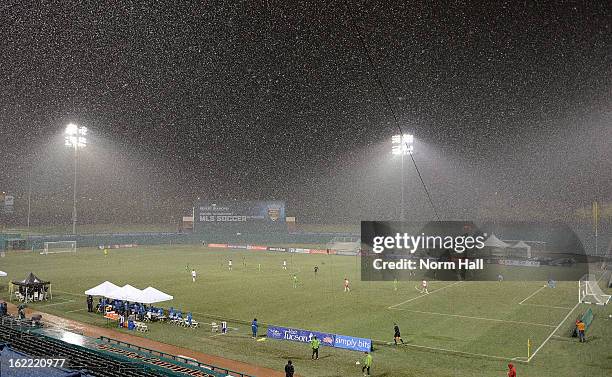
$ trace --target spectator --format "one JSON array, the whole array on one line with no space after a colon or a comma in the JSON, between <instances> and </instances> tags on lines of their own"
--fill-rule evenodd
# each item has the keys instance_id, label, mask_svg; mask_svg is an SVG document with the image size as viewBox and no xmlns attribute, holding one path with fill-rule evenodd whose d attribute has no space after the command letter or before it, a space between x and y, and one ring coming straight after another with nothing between
<instances>
[{"instance_id":1,"label":"spectator","mask_svg":"<svg viewBox=\"0 0 612 377\"><path fill-rule=\"evenodd\" d=\"M87 298L87 304L88 312L93 312L93 297L90 295L88 295Z\"/></svg>"},{"instance_id":2,"label":"spectator","mask_svg":"<svg viewBox=\"0 0 612 377\"><path fill-rule=\"evenodd\" d=\"M286 363L285 369L286 377L293 377L294 375L294 367L291 360L288 360L287 365Z\"/></svg>"}]
</instances>

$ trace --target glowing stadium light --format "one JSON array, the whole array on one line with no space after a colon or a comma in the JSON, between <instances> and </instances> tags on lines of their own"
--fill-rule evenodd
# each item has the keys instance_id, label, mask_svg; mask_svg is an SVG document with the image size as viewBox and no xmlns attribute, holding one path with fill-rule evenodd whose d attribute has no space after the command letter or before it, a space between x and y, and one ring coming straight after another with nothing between
<instances>
[{"instance_id":1,"label":"glowing stadium light","mask_svg":"<svg viewBox=\"0 0 612 377\"><path fill-rule=\"evenodd\" d=\"M86 136L88 131L86 127L79 127L76 125L71 123L66 127L65 134L65 146L72 147L76 149L80 148L84 148L87 144L87 140L85 136Z\"/></svg>"},{"instance_id":2,"label":"glowing stadium light","mask_svg":"<svg viewBox=\"0 0 612 377\"><path fill-rule=\"evenodd\" d=\"M414 148L413 144L414 138L412 134L406 134L402 135L396 135L392 136L392 155L406 155L414 153Z\"/></svg>"}]
</instances>

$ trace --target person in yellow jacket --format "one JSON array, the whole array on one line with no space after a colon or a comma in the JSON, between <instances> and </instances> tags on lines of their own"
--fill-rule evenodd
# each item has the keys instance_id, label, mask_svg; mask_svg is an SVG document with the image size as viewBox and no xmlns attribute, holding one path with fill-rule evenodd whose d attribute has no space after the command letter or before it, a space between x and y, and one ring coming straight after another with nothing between
<instances>
[{"instance_id":1,"label":"person in yellow jacket","mask_svg":"<svg viewBox=\"0 0 612 377\"><path fill-rule=\"evenodd\" d=\"M313 336L310 343L312 350L312 359L314 360L319 358L318 351L321 343L320 342L317 338L316 336Z\"/></svg>"},{"instance_id":2,"label":"person in yellow jacket","mask_svg":"<svg viewBox=\"0 0 612 377\"><path fill-rule=\"evenodd\" d=\"M372 363L372 356L366 350L365 354L365 358L364 356L362 371L364 376L370 376L370 370ZM367 370L367 374L366 372Z\"/></svg>"}]
</instances>

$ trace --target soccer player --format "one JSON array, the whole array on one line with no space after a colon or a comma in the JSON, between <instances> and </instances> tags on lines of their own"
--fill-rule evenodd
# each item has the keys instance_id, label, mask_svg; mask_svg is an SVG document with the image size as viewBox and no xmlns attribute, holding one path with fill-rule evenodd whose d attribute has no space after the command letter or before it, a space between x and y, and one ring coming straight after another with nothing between
<instances>
[{"instance_id":1,"label":"soccer player","mask_svg":"<svg viewBox=\"0 0 612 377\"><path fill-rule=\"evenodd\" d=\"M579 342L586 342L585 335L585 327L586 329L585 323L580 320L577 321L576 327L578 331Z\"/></svg>"},{"instance_id":2,"label":"soccer player","mask_svg":"<svg viewBox=\"0 0 612 377\"><path fill-rule=\"evenodd\" d=\"M350 283L347 277L345 277L344 280L344 292L350 292Z\"/></svg>"},{"instance_id":3,"label":"soccer player","mask_svg":"<svg viewBox=\"0 0 612 377\"><path fill-rule=\"evenodd\" d=\"M197 274L196 273L195 269L192 269L191 274L192 278L192 282L195 283Z\"/></svg>"},{"instance_id":4,"label":"soccer player","mask_svg":"<svg viewBox=\"0 0 612 377\"><path fill-rule=\"evenodd\" d=\"M229 259L228 264L229 271L232 271L232 261L233 260Z\"/></svg>"},{"instance_id":5,"label":"soccer player","mask_svg":"<svg viewBox=\"0 0 612 377\"><path fill-rule=\"evenodd\" d=\"M500 284L503 280L504 279L502 274L501 273L497 275L499 276L497 278L499 283L500 281Z\"/></svg>"},{"instance_id":6,"label":"soccer player","mask_svg":"<svg viewBox=\"0 0 612 377\"><path fill-rule=\"evenodd\" d=\"M312 350L312 354L311 359L316 360L319 358L318 351L320 346L320 342L317 338L316 336L313 336L310 343Z\"/></svg>"},{"instance_id":7,"label":"soccer player","mask_svg":"<svg viewBox=\"0 0 612 377\"><path fill-rule=\"evenodd\" d=\"M393 285L394 291L397 291L398 287L397 286L398 282L396 277L393 282Z\"/></svg>"},{"instance_id":8,"label":"soccer player","mask_svg":"<svg viewBox=\"0 0 612 377\"><path fill-rule=\"evenodd\" d=\"M287 270L287 261L285 260L283 260L282 268L283 270Z\"/></svg>"},{"instance_id":9,"label":"soccer player","mask_svg":"<svg viewBox=\"0 0 612 377\"><path fill-rule=\"evenodd\" d=\"M255 317L251 324L252 332L252 336L253 338L257 338L258 325L257 320Z\"/></svg>"},{"instance_id":10,"label":"soccer player","mask_svg":"<svg viewBox=\"0 0 612 377\"><path fill-rule=\"evenodd\" d=\"M105 247L103 250L103 251L105 258L107 257L108 253L108 249Z\"/></svg>"},{"instance_id":11,"label":"soccer player","mask_svg":"<svg viewBox=\"0 0 612 377\"><path fill-rule=\"evenodd\" d=\"M318 271L319 267L318 269L318 266L315 265L314 268L314 272L315 278L316 278Z\"/></svg>"},{"instance_id":12,"label":"soccer player","mask_svg":"<svg viewBox=\"0 0 612 377\"><path fill-rule=\"evenodd\" d=\"M423 280L421 286L421 291L422 295L423 293L428 294L428 282L425 280Z\"/></svg>"},{"instance_id":13,"label":"soccer player","mask_svg":"<svg viewBox=\"0 0 612 377\"><path fill-rule=\"evenodd\" d=\"M507 376L510 377L515 377L517 376L515 367L514 366L512 363L509 363L508 366L508 372Z\"/></svg>"},{"instance_id":14,"label":"soccer player","mask_svg":"<svg viewBox=\"0 0 612 377\"><path fill-rule=\"evenodd\" d=\"M228 329L227 323L226 321L222 321L221 324L221 330L222 334L226 334Z\"/></svg>"},{"instance_id":15,"label":"soccer player","mask_svg":"<svg viewBox=\"0 0 612 377\"><path fill-rule=\"evenodd\" d=\"M297 288L298 284L298 279L296 274L293 274L293 288Z\"/></svg>"},{"instance_id":16,"label":"soccer player","mask_svg":"<svg viewBox=\"0 0 612 377\"><path fill-rule=\"evenodd\" d=\"M401 337L401 335L399 327L395 322L394 325L394 342L396 346L397 344L398 339L400 340L402 344L404 344L403 340Z\"/></svg>"},{"instance_id":17,"label":"soccer player","mask_svg":"<svg viewBox=\"0 0 612 377\"><path fill-rule=\"evenodd\" d=\"M369 376L370 374L370 370L372 363L372 357L366 350L365 354L365 358L364 356L362 371L364 376ZM366 372L367 369L367 374Z\"/></svg>"}]
</instances>

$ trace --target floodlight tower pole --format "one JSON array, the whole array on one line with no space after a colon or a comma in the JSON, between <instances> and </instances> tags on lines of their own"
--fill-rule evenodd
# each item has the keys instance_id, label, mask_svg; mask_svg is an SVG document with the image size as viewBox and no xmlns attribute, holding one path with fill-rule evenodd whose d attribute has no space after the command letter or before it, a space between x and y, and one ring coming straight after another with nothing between
<instances>
[{"instance_id":1,"label":"floodlight tower pole","mask_svg":"<svg viewBox=\"0 0 612 377\"><path fill-rule=\"evenodd\" d=\"M77 212L77 195L76 197L77 189L77 177L78 155L78 146L76 143L74 146L74 174L73 197L73 206L72 221L73 219L72 226L72 234L76 235Z\"/></svg>"},{"instance_id":2,"label":"floodlight tower pole","mask_svg":"<svg viewBox=\"0 0 612 377\"><path fill-rule=\"evenodd\" d=\"M401 215L400 220L403 221L405 220L404 211L405 206L404 199L404 154L402 151L401 158L401 183L400 187L401 191Z\"/></svg>"},{"instance_id":3,"label":"floodlight tower pole","mask_svg":"<svg viewBox=\"0 0 612 377\"><path fill-rule=\"evenodd\" d=\"M74 149L74 172L73 195L72 227L72 233L76 235L77 211L77 189L78 155L78 148L86 146L87 142L85 137L87 133L87 127L79 127L74 124L69 124L66 129L65 134L65 145Z\"/></svg>"},{"instance_id":4,"label":"floodlight tower pole","mask_svg":"<svg viewBox=\"0 0 612 377\"><path fill-rule=\"evenodd\" d=\"M27 227L28 231L30 230L30 226L31 208L31 199L32 185L33 165L30 168L28 183L28 202L27 223Z\"/></svg>"}]
</instances>

